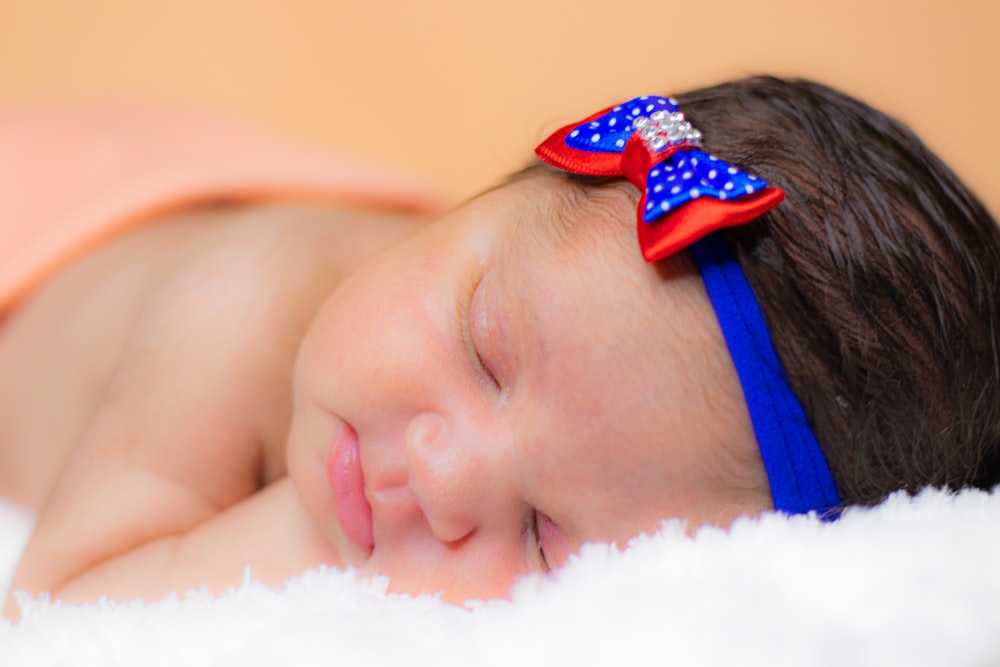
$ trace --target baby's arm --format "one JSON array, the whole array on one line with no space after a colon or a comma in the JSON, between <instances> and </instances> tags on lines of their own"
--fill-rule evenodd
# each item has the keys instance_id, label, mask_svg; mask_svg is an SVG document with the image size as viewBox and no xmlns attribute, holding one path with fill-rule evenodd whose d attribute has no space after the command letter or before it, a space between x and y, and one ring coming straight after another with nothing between
<instances>
[{"instance_id":1,"label":"baby's arm","mask_svg":"<svg viewBox=\"0 0 1000 667\"><path fill-rule=\"evenodd\" d=\"M204 327L187 323L176 341L145 326L134 335L121 360L117 374L41 512L38 524L14 579L12 589L56 592L70 580L115 556L167 536L181 535L257 489L261 457L254 426L251 397L246 391L233 393L237 385L226 378L226 365L235 360L206 358L214 344L191 344L186 335ZM228 375L237 372L238 366L228 368Z\"/></svg>"},{"instance_id":2,"label":"baby's arm","mask_svg":"<svg viewBox=\"0 0 1000 667\"><path fill-rule=\"evenodd\" d=\"M104 596L114 600L124 600L140 596L147 600L159 599L172 590L180 592L205 586L214 592L239 584L243 577L244 565L251 564L254 578L270 586L279 586L291 576L321 564L342 565L332 548L317 532L306 515L289 478L283 477L204 522L185 535L163 537L111 559L75 578L58 591L58 598L70 602L92 601Z\"/></svg>"},{"instance_id":3,"label":"baby's arm","mask_svg":"<svg viewBox=\"0 0 1000 667\"><path fill-rule=\"evenodd\" d=\"M301 314L287 312L292 299L269 288L268 272L229 267L214 254L202 264L188 264L182 274L154 290L139 311L108 388L42 510L35 531L10 588L37 593L71 590L72 582L128 553L159 548L161 556L169 555L168 544L180 549L180 539L283 474L283 444L290 408L291 369L300 332L286 330L285 323L303 320ZM170 574L158 568L145 574L149 581ZM159 565L172 567L169 556L160 559Z\"/></svg>"}]
</instances>

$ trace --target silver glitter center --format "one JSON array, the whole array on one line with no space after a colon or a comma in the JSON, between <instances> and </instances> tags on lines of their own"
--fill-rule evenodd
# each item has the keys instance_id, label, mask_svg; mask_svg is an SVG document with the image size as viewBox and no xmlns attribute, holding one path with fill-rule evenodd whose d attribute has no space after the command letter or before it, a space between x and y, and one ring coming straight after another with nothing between
<instances>
[{"instance_id":1,"label":"silver glitter center","mask_svg":"<svg viewBox=\"0 0 1000 667\"><path fill-rule=\"evenodd\" d=\"M700 145L702 136L700 131L692 127L691 123L685 119L684 114L678 111L670 112L659 110L647 116L636 117L633 121L632 126L634 130L638 131L639 136L650 149L656 152L680 145L696 146Z\"/></svg>"}]
</instances>

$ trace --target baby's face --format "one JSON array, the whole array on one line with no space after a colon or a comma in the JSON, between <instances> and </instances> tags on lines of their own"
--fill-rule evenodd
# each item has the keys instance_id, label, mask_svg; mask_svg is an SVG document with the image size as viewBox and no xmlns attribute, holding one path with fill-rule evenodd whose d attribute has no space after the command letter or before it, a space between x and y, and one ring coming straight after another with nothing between
<instances>
[{"instance_id":1,"label":"baby's face","mask_svg":"<svg viewBox=\"0 0 1000 667\"><path fill-rule=\"evenodd\" d=\"M310 515L347 564L366 574L388 574L393 591L443 592L448 600L504 596L518 574L560 566L586 541L623 543L669 517L687 518L689 529L705 523L725 526L738 515L759 513L770 505L768 488L737 379L700 279L684 256L654 266L643 262L633 238L635 199L624 186L587 191L557 176L542 173L482 195L379 257L341 284L319 312L301 348L295 375L295 413L289 444L289 472Z\"/></svg>"}]
</instances>

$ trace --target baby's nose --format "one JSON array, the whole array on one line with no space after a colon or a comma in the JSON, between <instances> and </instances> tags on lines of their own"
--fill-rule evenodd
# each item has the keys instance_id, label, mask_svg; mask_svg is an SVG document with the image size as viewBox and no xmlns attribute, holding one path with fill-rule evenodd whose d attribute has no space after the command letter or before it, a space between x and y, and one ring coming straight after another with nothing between
<instances>
[{"instance_id":1,"label":"baby's nose","mask_svg":"<svg viewBox=\"0 0 1000 667\"><path fill-rule=\"evenodd\" d=\"M435 536L445 542L455 542L472 533L477 527L477 514L481 509L478 502L483 480L483 462L472 448L464 445L452 430L444 416L432 413L421 413L408 424L405 435L409 470L409 485Z\"/></svg>"}]
</instances>

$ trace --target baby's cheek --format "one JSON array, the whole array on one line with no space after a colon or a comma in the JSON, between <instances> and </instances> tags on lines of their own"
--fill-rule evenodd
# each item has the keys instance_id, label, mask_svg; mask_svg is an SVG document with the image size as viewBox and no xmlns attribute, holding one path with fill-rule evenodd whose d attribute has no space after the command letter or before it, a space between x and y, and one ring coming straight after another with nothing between
<instances>
[{"instance_id":1,"label":"baby's cheek","mask_svg":"<svg viewBox=\"0 0 1000 667\"><path fill-rule=\"evenodd\" d=\"M298 405L294 413L286 450L286 460L288 475L306 512L321 529L325 521L325 517L331 508L331 499L326 474L326 459L329 443L323 434L325 422L322 413L314 407Z\"/></svg>"}]
</instances>

